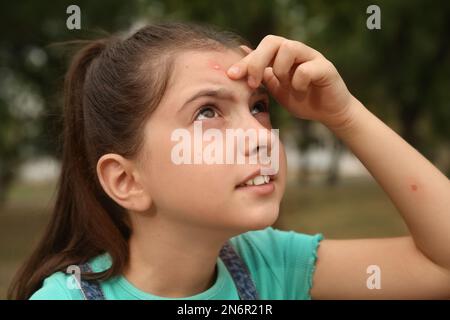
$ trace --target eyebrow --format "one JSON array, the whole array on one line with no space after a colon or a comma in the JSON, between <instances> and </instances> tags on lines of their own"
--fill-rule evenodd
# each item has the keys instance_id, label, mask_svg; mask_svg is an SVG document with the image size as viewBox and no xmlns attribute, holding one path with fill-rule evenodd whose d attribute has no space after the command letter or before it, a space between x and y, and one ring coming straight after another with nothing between
<instances>
[{"instance_id":1,"label":"eyebrow","mask_svg":"<svg viewBox=\"0 0 450 320\"><path fill-rule=\"evenodd\" d=\"M205 96L219 98L217 99L222 99L233 100L234 96L232 92L232 91L229 90L222 87L223 88L211 89L205 89L201 90L196 93L184 103L182 107L178 110L178 112L184 109L185 106L194 101L200 98ZM267 88L263 85L260 85L259 87L254 90L250 96L251 97L258 95L269 95Z\"/></svg>"}]
</instances>

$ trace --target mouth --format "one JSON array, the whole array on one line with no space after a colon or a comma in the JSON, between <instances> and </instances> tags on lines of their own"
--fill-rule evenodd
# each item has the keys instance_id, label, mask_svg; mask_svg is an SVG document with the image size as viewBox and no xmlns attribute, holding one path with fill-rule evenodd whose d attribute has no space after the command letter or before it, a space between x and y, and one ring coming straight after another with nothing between
<instances>
[{"instance_id":1,"label":"mouth","mask_svg":"<svg viewBox=\"0 0 450 320\"><path fill-rule=\"evenodd\" d=\"M236 189L246 191L251 191L263 195L269 194L273 192L275 188L274 182L276 177L275 175L261 175L259 169L250 175L246 177L243 181L236 186Z\"/></svg>"}]
</instances>

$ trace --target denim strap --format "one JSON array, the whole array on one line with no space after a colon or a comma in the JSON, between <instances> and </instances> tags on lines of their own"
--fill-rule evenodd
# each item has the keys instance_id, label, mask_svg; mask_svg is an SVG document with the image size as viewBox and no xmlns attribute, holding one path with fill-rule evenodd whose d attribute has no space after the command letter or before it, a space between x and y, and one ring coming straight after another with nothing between
<instances>
[{"instance_id":1,"label":"denim strap","mask_svg":"<svg viewBox=\"0 0 450 320\"><path fill-rule=\"evenodd\" d=\"M83 280L81 277L80 282L80 288L85 300L105 300L105 297L103 292L100 286L100 283L96 280ZM80 265L79 266L82 273L92 272L92 270L89 264L88 263L85 263Z\"/></svg>"},{"instance_id":2,"label":"denim strap","mask_svg":"<svg viewBox=\"0 0 450 320\"><path fill-rule=\"evenodd\" d=\"M259 299L256 288L251 278L250 272L244 262L241 258L236 252L229 241L227 241L220 251L220 257L224 263L231 275L238 291L239 296L241 300L257 300Z\"/></svg>"}]
</instances>

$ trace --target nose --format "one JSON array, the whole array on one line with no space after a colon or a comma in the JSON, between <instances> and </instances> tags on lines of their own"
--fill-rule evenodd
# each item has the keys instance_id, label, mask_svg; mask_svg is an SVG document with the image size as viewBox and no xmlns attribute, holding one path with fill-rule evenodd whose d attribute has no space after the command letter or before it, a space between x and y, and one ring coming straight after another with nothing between
<instances>
[{"instance_id":1,"label":"nose","mask_svg":"<svg viewBox=\"0 0 450 320\"><path fill-rule=\"evenodd\" d=\"M242 129L244 138L238 142L238 152L244 155L246 159L254 160L249 162L252 164L260 164L264 166L269 165L272 149L272 144L274 137L270 129L261 124L250 112L246 115L241 117L240 125L237 129ZM244 144L240 143L239 142L243 142Z\"/></svg>"}]
</instances>

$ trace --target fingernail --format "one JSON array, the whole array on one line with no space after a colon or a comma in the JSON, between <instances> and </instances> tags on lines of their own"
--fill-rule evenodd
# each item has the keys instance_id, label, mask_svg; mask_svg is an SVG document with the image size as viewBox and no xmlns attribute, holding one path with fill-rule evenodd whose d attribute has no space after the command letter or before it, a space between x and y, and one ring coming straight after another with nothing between
<instances>
[{"instance_id":1,"label":"fingernail","mask_svg":"<svg viewBox=\"0 0 450 320\"><path fill-rule=\"evenodd\" d=\"M234 75L238 75L240 70L239 67L235 66L232 66L228 71L229 74Z\"/></svg>"}]
</instances>

